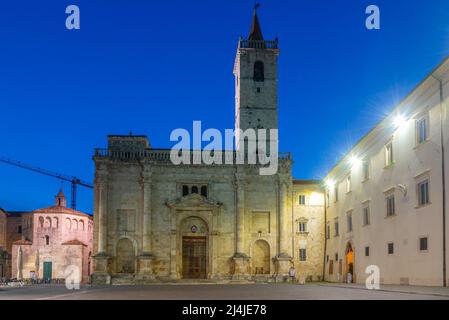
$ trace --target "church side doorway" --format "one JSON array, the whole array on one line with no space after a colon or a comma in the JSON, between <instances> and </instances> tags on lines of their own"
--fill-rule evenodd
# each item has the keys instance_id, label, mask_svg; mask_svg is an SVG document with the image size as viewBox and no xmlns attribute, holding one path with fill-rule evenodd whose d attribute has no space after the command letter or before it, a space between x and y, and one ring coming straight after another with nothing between
<instances>
[{"instance_id":1,"label":"church side doorway","mask_svg":"<svg viewBox=\"0 0 449 320\"><path fill-rule=\"evenodd\" d=\"M44 262L43 265L43 277L46 282L48 282L52 280L52 262Z\"/></svg>"},{"instance_id":2,"label":"church side doorway","mask_svg":"<svg viewBox=\"0 0 449 320\"><path fill-rule=\"evenodd\" d=\"M354 269L354 250L351 244L352 243L348 243L346 249L346 282L351 283L353 283L355 278Z\"/></svg>"},{"instance_id":3,"label":"church side doorway","mask_svg":"<svg viewBox=\"0 0 449 320\"><path fill-rule=\"evenodd\" d=\"M206 269L207 261L207 237L183 237L182 244L182 251L183 279L206 279L207 275Z\"/></svg>"}]
</instances>

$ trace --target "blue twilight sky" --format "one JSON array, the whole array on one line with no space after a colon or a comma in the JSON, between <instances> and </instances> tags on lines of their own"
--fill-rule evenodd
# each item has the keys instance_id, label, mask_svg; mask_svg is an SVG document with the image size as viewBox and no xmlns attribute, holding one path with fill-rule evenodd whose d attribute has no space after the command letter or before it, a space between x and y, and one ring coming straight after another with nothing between
<instances>
[{"instance_id":1,"label":"blue twilight sky","mask_svg":"<svg viewBox=\"0 0 449 320\"><path fill-rule=\"evenodd\" d=\"M170 132L176 128L192 128L192 120L202 120L204 128L234 128L234 82L232 72L238 37L248 35L252 14L253 0L193 0L189 1L115 0L3 1L0 10L0 155L92 181L94 169L92 155L95 147L105 147L107 134L147 134L155 148L171 147ZM392 107L449 53L449 2L445 0L287 0L263 0L259 15L266 40L279 37L281 50L279 76L279 118L281 151L291 151L295 160L294 173L295 178L322 178L329 168ZM0 206L8 210L29 210L50 205L61 184L58 180L0 163ZM370 4L377 4L381 10L381 31L368 31L365 27L365 8ZM65 7L76 3L81 9L81 31L65 30ZM79 188L78 208L92 213L93 191ZM70 184L64 185L65 194L70 194Z\"/></svg>"}]
</instances>

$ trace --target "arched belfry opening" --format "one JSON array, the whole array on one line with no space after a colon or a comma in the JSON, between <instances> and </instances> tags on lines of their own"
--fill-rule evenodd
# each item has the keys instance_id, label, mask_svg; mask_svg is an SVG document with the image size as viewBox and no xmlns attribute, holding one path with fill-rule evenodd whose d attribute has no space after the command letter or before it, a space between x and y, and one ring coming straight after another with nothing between
<instances>
[{"instance_id":1,"label":"arched belfry opening","mask_svg":"<svg viewBox=\"0 0 449 320\"><path fill-rule=\"evenodd\" d=\"M253 76L254 81L259 82L264 82L265 80L265 66L263 62L261 61L256 61L254 65L254 78Z\"/></svg>"}]
</instances>

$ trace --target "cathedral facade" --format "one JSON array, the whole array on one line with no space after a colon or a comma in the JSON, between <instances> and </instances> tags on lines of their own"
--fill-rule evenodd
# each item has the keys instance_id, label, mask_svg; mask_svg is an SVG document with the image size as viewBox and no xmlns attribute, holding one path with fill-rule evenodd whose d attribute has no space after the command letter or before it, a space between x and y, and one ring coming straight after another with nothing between
<instances>
[{"instance_id":1,"label":"cathedral facade","mask_svg":"<svg viewBox=\"0 0 449 320\"><path fill-rule=\"evenodd\" d=\"M277 174L260 176L260 166L251 164L175 165L170 159L170 150L154 149L145 136L126 136L110 135L108 139L108 148L95 150L95 184L93 266L92 283L119 283L147 281L193 279L226 280L286 280L292 266L303 279L320 280L323 274L325 229L324 198L319 182L292 179L292 160L288 153L279 154ZM278 129L278 40L268 41L264 39L258 19L255 12L248 40L240 38L234 68L236 95L236 129Z\"/></svg>"}]
</instances>

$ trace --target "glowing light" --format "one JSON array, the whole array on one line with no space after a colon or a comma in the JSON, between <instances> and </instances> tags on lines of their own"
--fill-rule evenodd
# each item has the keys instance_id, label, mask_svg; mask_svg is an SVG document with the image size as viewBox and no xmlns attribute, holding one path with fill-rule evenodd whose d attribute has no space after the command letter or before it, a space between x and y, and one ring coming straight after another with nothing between
<instances>
[{"instance_id":1,"label":"glowing light","mask_svg":"<svg viewBox=\"0 0 449 320\"><path fill-rule=\"evenodd\" d=\"M327 179L329 180L326 180L325 185L326 183L327 188L331 189L332 188L335 186L335 181L331 179Z\"/></svg>"},{"instance_id":2,"label":"glowing light","mask_svg":"<svg viewBox=\"0 0 449 320\"><path fill-rule=\"evenodd\" d=\"M312 192L309 199L309 204L312 205L323 205L324 203L324 198L322 194L316 192Z\"/></svg>"},{"instance_id":3,"label":"glowing light","mask_svg":"<svg viewBox=\"0 0 449 320\"><path fill-rule=\"evenodd\" d=\"M357 157L353 155L349 159L349 163L352 169L356 169L360 167L362 163L362 160Z\"/></svg>"},{"instance_id":4,"label":"glowing light","mask_svg":"<svg viewBox=\"0 0 449 320\"><path fill-rule=\"evenodd\" d=\"M393 121L395 127L399 129L399 128L403 128L407 123L407 121L404 116L403 116L399 114L399 115L396 116Z\"/></svg>"}]
</instances>

